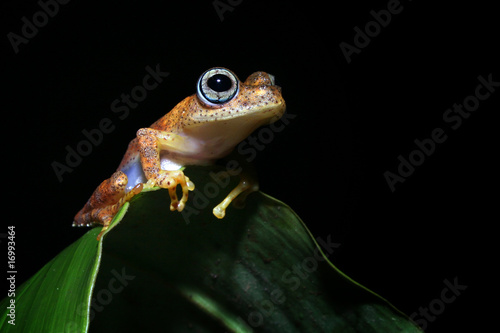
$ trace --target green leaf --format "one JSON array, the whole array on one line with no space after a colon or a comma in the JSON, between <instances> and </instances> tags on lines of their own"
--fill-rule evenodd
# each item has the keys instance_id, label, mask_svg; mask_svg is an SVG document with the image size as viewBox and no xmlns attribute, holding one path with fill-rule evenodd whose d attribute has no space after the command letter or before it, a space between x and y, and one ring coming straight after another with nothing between
<instances>
[{"instance_id":1,"label":"green leaf","mask_svg":"<svg viewBox=\"0 0 500 333\"><path fill-rule=\"evenodd\" d=\"M95 240L99 232L99 227L89 231L77 241L65 249L47 264L24 284L16 289L14 298L4 298L0 304L3 313L0 319L0 332L84 332L88 324L88 314L91 297L96 278L101 256L102 243ZM120 220L126 212L127 205L117 214L116 221ZM14 306L15 312L8 316L12 311L6 307L11 306L11 299L15 300ZM12 319L15 325L9 324Z\"/></svg>"},{"instance_id":2,"label":"green leaf","mask_svg":"<svg viewBox=\"0 0 500 333\"><path fill-rule=\"evenodd\" d=\"M210 178L211 168L191 167L184 171L198 187L190 196L186 209L181 213L169 211L169 195L165 190L141 193L122 209L100 242L95 241L100 228L93 229L61 253L18 289L16 296L16 327L8 324L9 317L2 316L1 332L86 332L89 326L91 332L133 332L137 331L196 332L422 332L409 319L380 297L350 279L331 264L326 257L337 245L326 239L323 251L298 216L286 205L260 192L249 196L244 209L229 208L223 221L216 219L210 210L231 190L235 180L228 184L223 180ZM5 298L0 305L4 313L9 300Z\"/></svg>"}]
</instances>

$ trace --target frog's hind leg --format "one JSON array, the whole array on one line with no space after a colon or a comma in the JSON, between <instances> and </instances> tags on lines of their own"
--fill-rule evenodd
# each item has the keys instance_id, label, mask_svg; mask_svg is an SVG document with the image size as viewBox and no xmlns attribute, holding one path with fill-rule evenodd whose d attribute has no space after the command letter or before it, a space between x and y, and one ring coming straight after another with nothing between
<instances>
[{"instance_id":1,"label":"frog's hind leg","mask_svg":"<svg viewBox=\"0 0 500 333\"><path fill-rule=\"evenodd\" d=\"M213 215L220 219L224 218L226 209L232 201L235 206L240 207L244 206L244 202L249 194L255 192L259 190L259 185L257 180L251 173L243 172L240 176L240 180L238 184L224 199L224 200L213 209Z\"/></svg>"},{"instance_id":2,"label":"frog's hind leg","mask_svg":"<svg viewBox=\"0 0 500 333\"><path fill-rule=\"evenodd\" d=\"M142 184L136 185L133 189L128 192L125 191L128 180L127 176L121 171L117 171L108 179L102 182L94 192L86 204L76 215L74 219L73 226L85 226L104 225L97 239L99 240L104 232L108 227L113 218L121 207L134 196L142 191Z\"/></svg>"}]
</instances>

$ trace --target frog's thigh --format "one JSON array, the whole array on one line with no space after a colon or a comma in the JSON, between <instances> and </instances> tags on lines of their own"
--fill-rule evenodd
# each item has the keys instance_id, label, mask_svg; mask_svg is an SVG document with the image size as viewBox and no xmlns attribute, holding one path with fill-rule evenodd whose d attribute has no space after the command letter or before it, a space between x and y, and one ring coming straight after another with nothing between
<instances>
[{"instance_id":1,"label":"frog's thigh","mask_svg":"<svg viewBox=\"0 0 500 333\"><path fill-rule=\"evenodd\" d=\"M123 197L125 193L125 189L128 181L127 176L122 172L117 170L110 178L105 180L98 186L82 209L75 215L73 226L87 226L95 224L104 224L104 221L96 215L97 210L101 210L108 206L112 205L119 201L121 197Z\"/></svg>"},{"instance_id":2,"label":"frog's thigh","mask_svg":"<svg viewBox=\"0 0 500 333\"><path fill-rule=\"evenodd\" d=\"M117 171L112 176L101 183L94 192L84 207L75 215L73 226L88 226L96 224L101 224L106 228L109 223L121 206L142 190L142 184L139 184L126 194L125 191L128 181L127 176L121 171Z\"/></svg>"},{"instance_id":3,"label":"frog's thigh","mask_svg":"<svg viewBox=\"0 0 500 333\"><path fill-rule=\"evenodd\" d=\"M97 208L106 206L111 205L117 202L120 198L124 196L126 187L128 183L128 179L126 175L121 171L116 171L110 178L102 182L94 192L89 200L90 208Z\"/></svg>"}]
</instances>

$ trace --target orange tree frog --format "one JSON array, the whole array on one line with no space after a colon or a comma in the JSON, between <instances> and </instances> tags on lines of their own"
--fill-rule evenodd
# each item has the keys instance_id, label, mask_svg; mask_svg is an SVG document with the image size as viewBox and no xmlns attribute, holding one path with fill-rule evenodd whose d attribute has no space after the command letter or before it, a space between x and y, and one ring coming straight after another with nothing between
<instances>
[{"instance_id":1,"label":"orange tree frog","mask_svg":"<svg viewBox=\"0 0 500 333\"><path fill-rule=\"evenodd\" d=\"M168 189L171 201L170 210L182 211L186 204L189 191L194 190L194 185L184 173L182 168L187 165L208 165L230 153L235 146L261 125L275 121L285 113L285 103L279 86L275 85L273 76L264 72L256 72L249 76L244 82L240 82L236 75L226 68L216 67L205 71L200 77L197 83L197 93L184 99L169 112L149 127L139 129L136 138L132 140L117 170L111 177L100 184L85 205L75 216L73 226L84 226L103 225L98 241L122 205L145 188L158 187ZM244 179L213 211L218 218L223 218L227 205L241 193L257 189ZM178 199L176 192L178 184L182 190L182 198Z\"/></svg>"}]
</instances>

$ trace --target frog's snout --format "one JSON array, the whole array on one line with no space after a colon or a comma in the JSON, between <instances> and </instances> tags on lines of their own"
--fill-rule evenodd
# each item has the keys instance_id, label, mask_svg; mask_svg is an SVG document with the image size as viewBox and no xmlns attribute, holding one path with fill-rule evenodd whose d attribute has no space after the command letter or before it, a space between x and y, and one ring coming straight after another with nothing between
<instances>
[{"instance_id":1,"label":"frog's snout","mask_svg":"<svg viewBox=\"0 0 500 333\"><path fill-rule=\"evenodd\" d=\"M271 86L275 86L276 84L276 78L274 75L266 73L266 72L259 71L252 74L248 77L244 83L246 85L255 86L264 85Z\"/></svg>"}]
</instances>

